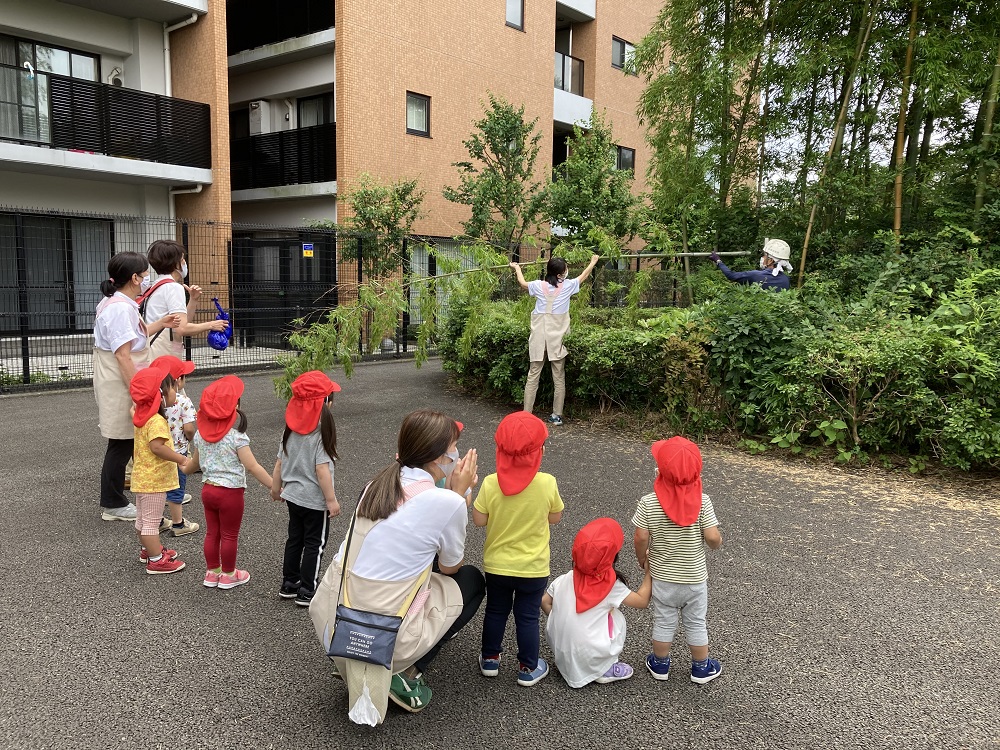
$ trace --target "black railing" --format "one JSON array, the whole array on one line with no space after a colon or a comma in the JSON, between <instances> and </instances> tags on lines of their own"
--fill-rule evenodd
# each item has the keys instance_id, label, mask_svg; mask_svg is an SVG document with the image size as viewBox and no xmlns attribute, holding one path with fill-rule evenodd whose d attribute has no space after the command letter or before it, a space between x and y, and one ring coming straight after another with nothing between
<instances>
[{"instance_id":1,"label":"black railing","mask_svg":"<svg viewBox=\"0 0 1000 750\"><path fill-rule=\"evenodd\" d=\"M336 124L323 125L252 136L231 141L231 189L237 190L334 181L336 177Z\"/></svg>"},{"instance_id":2,"label":"black railing","mask_svg":"<svg viewBox=\"0 0 1000 750\"><path fill-rule=\"evenodd\" d=\"M15 66L0 65L0 139L35 145L192 167L211 168L210 105L38 71L33 75Z\"/></svg>"},{"instance_id":3,"label":"black railing","mask_svg":"<svg viewBox=\"0 0 1000 750\"><path fill-rule=\"evenodd\" d=\"M226 0L228 55L242 51L332 28L335 24L334 0L294 0L290 2L279 0Z\"/></svg>"},{"instance_id":4,"label":"black railing","mask_svg":"<svg viewBox=\"0 0 1000 750\"><path fill-rule=\"evenodd\" d=\"M584 61L580 59L556 51L554 59L554 88L578 95L583 97L584 83Z\"/></svg>"}]
</instances>

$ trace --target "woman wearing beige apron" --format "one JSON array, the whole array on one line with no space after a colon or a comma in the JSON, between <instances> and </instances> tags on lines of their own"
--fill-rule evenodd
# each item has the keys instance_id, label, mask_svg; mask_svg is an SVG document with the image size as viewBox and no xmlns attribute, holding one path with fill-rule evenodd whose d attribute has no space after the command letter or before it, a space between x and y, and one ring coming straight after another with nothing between
<instances>
[{"instance_id":1,"label":"woman wearing beige apron","mask_svg":"<svg viewBox=\"0 0 1000 750\"><path fill-rule=\"evenodd\" d=\"M173 240L157 240L150 244L147 254L149 264L159 277L147 299L145 310L146 322L158 320L167 315L178 315L181 323L176 329L162 331L160 335L150 338L151 359L164 355L172 355L184 360L183 337L201 335L213 330L222 332L228 325L227 321L216 320L200 323L192 323L203 290L198 286L188 286L183 282L189 272L184 256L184 246ZM190 293L190 299L185 301L185 289ZM161 279L171 279L165 283L161 283Z\"/></svg>"},{"instance_id":2,"label":"woman wearing beige apron","mask_svg":"<svg viewBox=\"0 0 1000 750\"><path fill-rule=\"evenodd\" d=\"M442 468L454 460L445 454L460 436L456 422L442 413L423 409L406 415L398 435L398 458L371 481L360 499L350 540L343 593L340 586L346 539L320 584L309 608L319 640L329 649L338 602L357 609L404 617L394 647L392 669L354 660L334 659L349 691L349 717L357 723L376 725L384 719L389 699L413 714L425 709L433 695L422 674L438 652L477 612L485 594L484 576L475 566L463 564L468 510L464 495L476 482L476 451L471 450L457 462L450 476L451 490L434 486L446 476Z\"/></svg>"},{"instance_id":3,"label":"woman wearing beige apron","mask_svg":"<svg viewBox=\"0 0 1000 750\"><path fill-rule=\"evenodd\" d=\"M547 421L554 425L563 425L562 415L565 398L565 359L568 353L563 342L565 335L569 332L570 322L569 308L571 297L580 291L580 284L588 278L599 259L598 255L593 255L587 267L577 278L567 280L567 264L563 258L550 258L547 264L545 279L529 282L525 280L520 266L515 262L510 263L520 286L528 291L537 300L531 318L531 331L529 339L529 349L530 367L524 391L523 409L529 413L533 411L534 403L540 377L546 357L550 362L554 387L553 410Z\"/></svg>"},{"instance_id":4,"label":"woman wearing beige apron","mask_svg":"<svg viewBox=\"0 0 1000 750\"><path fill-rule=\"evenodd\" d=\"M135 300L148 279L148 262L142 254L125 251L113 256L108 265L109 278L100 284L104 299L98 304L94 326L93 383L98 406L100 431L108 443L101 474L100 504L104 521L135 520L136 508L124 495L125 467L133 453L134 428L130 412L132 405L128 385L136 371L146 366L149 361L147 334L180 324L178 316L167 316L147 327L141 320Z\"/></svg>"}]
</instances>

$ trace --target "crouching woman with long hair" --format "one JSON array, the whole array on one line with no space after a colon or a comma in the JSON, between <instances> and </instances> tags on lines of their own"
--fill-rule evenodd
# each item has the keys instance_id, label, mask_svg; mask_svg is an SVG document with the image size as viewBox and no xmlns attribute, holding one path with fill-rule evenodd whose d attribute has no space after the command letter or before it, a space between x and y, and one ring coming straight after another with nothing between
<instances>
[{"instance_id":1,"label":"crouching woman with long hair","mask_svg":"<svg viewBox=\"0 0 1000 750\"><path fill-rule=\"evenodd\" d=\"M451 489L436 488L435 483L446 476L442 467L453 461L446 453L460 436L456 421L437 411L419 410L406 416L399 431L397 460L383 469L367 486L359 502L352 530L342 546L320 585L309 609L322 644L329 647L338 603L348 603L351 608L393 616L406 608L394 647L391 669L360 661L334 658L338 670L347 683L351 719L359 723L379 724L384 718L389 699L409 712L419 712L429 704L432 694L423 674L442 646L476 615L485 593L484 576L474 565L463 565L468 514L465 492L477 482L475 449L460 459L451 474ZM347 569L341 592L341 578L344 565Z\"/></svg>"}]
</instances>

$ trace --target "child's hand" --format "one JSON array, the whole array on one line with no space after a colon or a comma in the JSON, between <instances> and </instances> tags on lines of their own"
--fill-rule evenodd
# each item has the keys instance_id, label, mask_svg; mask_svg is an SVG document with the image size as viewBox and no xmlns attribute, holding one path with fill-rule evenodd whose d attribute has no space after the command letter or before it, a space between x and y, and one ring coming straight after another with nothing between
<instances>
[{"instance_id":1,"label":"child's hand","mask_svg":"<svg viewBox=\"0 0 1000 750\"><path fill-rule=\"evenodd\" d=\"M328 513L330 518L333 518L340 514L341 510L339 503L336 497L326 499L326 505Z\"/></svg>"},{"instance_id":2,"label":"child's hand","mask_svg":"<svg viewBox=\"0 0 1000 750\"><path fill-rule=\"evenodd\" d=\"M280 492L281 488L279 484L272 483L270 494L272 501L277 502L283 502Z\"/></svg>"}]
</instances>

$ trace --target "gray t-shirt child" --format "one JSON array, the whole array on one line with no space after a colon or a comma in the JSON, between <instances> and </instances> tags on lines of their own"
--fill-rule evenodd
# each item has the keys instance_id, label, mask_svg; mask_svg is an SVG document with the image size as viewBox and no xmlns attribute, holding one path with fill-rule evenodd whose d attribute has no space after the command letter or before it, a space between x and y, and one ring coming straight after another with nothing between
<instances>
[{"instance_id":1,"label":"gray t-shirt child","mask_svg":"<svg viewBox=\"0 0 1000 750\"><path fill-rule=\"evenodd\" d=\"M331 480L334 474L334 461L324 450L319 427L307 435L290 432L287 443L287 452L279 446L277 457L281 462L281 497L287 502L291 502L303 508L324 511L326 507L323 492L317 480L316 466L325 463L330 464Z\"/></svg>"}]
</instances>

